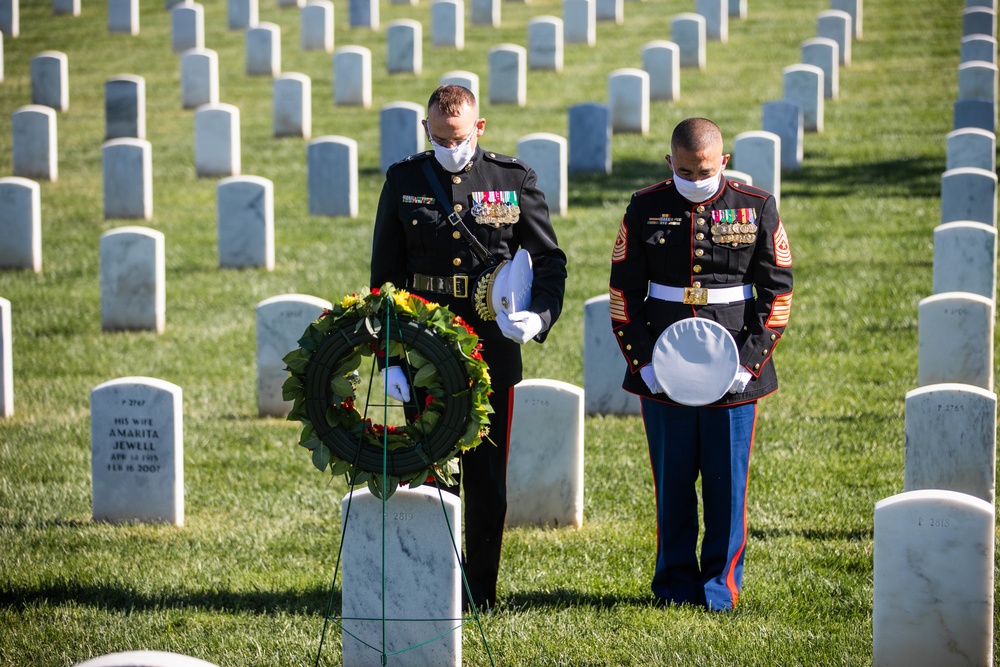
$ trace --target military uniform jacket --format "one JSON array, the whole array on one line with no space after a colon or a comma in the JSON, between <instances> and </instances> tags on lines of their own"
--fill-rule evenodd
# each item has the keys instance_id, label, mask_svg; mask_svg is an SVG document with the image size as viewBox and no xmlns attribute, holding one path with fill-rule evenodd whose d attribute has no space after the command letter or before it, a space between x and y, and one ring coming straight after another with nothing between
<instances>
[{"instance_id":1,"label":"military uniform jacket","mask_svg":"<svg viewBox=\"0 0 1000 667\"><path fill-rule=\"evenodd\" d=\"M566 276L566 256L558 246L544 197L538 188L534 171L518 159L482 150L478 145L469 167L455 175L443 170L430 150L407 158L389 167L378 205L373 238L370 285L375 288L388 281L447 307L471 325L480 338L494 389L511 387L522 379L520 345L504 337L495 321L484 321L476 314L472 298L412 290L413 273L436 276L468 276L470 291L474 279L487 269L447 219L444 210L459 212L465 225L498 261L509 260L523 246L531 255L534 273L530 310L540 314L544 330L535 338L541 343L561 312ZM517 222L500 222L500 217L473 216L473 207L481 200L499 202L502 209L518 206ZM448 199L443 209L424 171L423 164L429 162Z\"/></svg>"},{"instance_id":2,"label":"military uniform jacket","mask_svg":"<svg viewBox=\"0 0 1000 667\"><path fill-rule=\"evenodd\" d=\"M628 365L622 388L632 393L671 403L664 393L650 394L638 371L651 361L655 341L665 328L678 321L690 317L707 317L723 325L734 336L739 352L739 363L753 376L743 393L727 394L714 405L731 405L754 400L778 389L777 376L770 358L788 322L792 299L792 258L788 240L777 211L775 200L768 192L722 177L722 186L712 199L696 205L681 196L670 179L634 193L623 217L614 246L610 279L610 306L613 332ZM752 284L756 298L725 304L695 305L646 297L650 281L674 287L723 287Z\"/></svg>"}]
</instances>

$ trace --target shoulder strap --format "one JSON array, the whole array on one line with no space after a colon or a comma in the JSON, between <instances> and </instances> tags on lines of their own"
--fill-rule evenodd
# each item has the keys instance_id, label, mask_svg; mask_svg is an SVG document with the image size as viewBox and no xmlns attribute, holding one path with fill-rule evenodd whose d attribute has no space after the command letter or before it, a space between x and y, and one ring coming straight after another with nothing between
<instances>
[{"instance_id":1,"label":"shoulder strap","mask_svg":"<svg viewBox=\"0 0 1000 667\"><path fill-rule=\"evenodd\" d=\"M425 160L421 166L428 181L448 222L455 228L479 260L489 266L496 266L499 262L468 229L457 212L448 208L449 199L434 172L429 160Z\"/></svg>"}]
</instances>

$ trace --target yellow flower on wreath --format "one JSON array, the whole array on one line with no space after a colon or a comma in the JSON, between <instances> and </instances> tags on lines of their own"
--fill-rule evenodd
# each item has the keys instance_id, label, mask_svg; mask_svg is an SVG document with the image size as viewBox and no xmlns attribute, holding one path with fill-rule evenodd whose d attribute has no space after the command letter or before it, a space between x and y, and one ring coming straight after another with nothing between
<instances>
[{"instance_id":1,"label":"yellow flower on wreath","mask_svg":"<svg viewBox=\"0 0 1000 667\"><path fill-rule=\"evenodd\" d=\"M343 297L340 305L345 310L353 306L359 302L359 299L356 294L350 294Z\"/></svg>"},{"instance_id":2,"label":"yellow flower on wreath","mask_svg":"<svg viewBox=\"0 0 1000 667\"><path fill-rule=\"evenodd\" d=\"M399 307L404 313L411 314L414 312L412 304L410 301L410 293L404 290L397 290L393 292L392 298L398 308Z\"/></svg>"}]
</instances>

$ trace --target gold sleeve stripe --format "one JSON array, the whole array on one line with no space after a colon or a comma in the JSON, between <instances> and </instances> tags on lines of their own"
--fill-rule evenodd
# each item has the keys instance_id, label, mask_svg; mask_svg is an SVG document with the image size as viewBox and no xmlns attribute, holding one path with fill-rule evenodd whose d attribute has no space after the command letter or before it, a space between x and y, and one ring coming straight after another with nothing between
<instances>
[{"instance_id":1,"label":"gold sleeve stripe","mask_svg":"<svg viewBox=\"0 0 1000 667\"><path fill-rule=\"evenodd\" d=\"M612 263L616 263L625 259L627 247L627 230L625 225L625 221L623 216L616 238L612 255Z\"/></svg>"},{"instance_id":2,"label":"gold sleeve stripe","mask_svg":"<svg viewBox=\"0 0 1000 667\"><path fill-rule=\"evenodd\" d=\"M791 309L792 301L792 292L786 294L780 295L776 298L772 305L770 314L765 325L770 328L779 328L787 326Z\"/></svg>"},{"instance_id":3,"label":"gold sleeve stripe","mask_svg":"<svg viewBox=\"0 0 1000 667\"><path fill-rule=\"evenodd\" d=\"M614 288L609 288L610 298L610 315L612 320L626 323L629 321L625 308L625 301L621 291Z\"/></svg>"},{"instance_id":4,"label":"gold sleeve stripe","mask_svg":"<svg viewBox=\"0 0 1000 667\"><path fill-rule=\"evenodd\" d=\"M775 262L778 267L792 267L792 256L786 232L780 220L778 226L773 236L775 251Z\"/></svg>"}]
</instances>

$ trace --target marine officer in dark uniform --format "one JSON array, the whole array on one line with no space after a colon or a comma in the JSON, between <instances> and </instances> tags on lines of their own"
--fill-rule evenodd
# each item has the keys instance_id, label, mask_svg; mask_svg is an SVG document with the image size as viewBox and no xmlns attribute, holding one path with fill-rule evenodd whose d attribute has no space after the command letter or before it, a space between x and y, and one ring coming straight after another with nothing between
<instances>
[{"instance_id":1,"label":"marine officer in dark uniform","mask_svg":"<svg viewBox=\"0 0 1000 667\"><path fill-rule=\"evenodd\" d=\"M533 339L542 343L561 312L566 274L566 256L558 246L544 197L538 188L534 171L517 159L484 150L477 142L486 128L474 95L465 87L450 85L438 87L429 99L425 130L433 149L407 158L389 167L378 205L373 237L370 285L377 288L387 281L443 305L464 319L479 335L492 383L491 405L494 410L487 440L462 456L460 476L465 495L465 572L471 591L471 602L481 609L494 607L506 507L506 476L508 437L513 386L522 379L521 345ZM472 293L477 278L495 261L510 260L521 247L530 254L534 271L530 305L526 310L496 313L495 319L475 307ZM384 370L388 394L401 402L409 399L409 385L400 367L392 366ZM494 260L483 257L483 248Z\"/></svg>"},{"instance_id":2,"label":"marine officer in dark uniform","mask_svg":"<svg viewBox=\"0 0 1000 667\"><path fill-rule=\"evenodd\" d=\"M792 255L772 194L727 178L722 173L727 163L720 129L708 119L693 118L682 121L673 131L669 161L674 177L634 193L623 217L614 246L610 273L610 305L613 331L628 365L623 387L640 397L656 492L658 532L657 559L651 588L661 604L691 603L719 610L735 607L741 587L747 531L745 517L749 464L759 399L779 388L771 356L788 322L792 299ZM668 326L687 318L708 318L723 325L735 341L738 354L735 379L719 400L703 406L681 405L664 393L651 362L658 337ZM700 556L695 552L699 531L696 480L701 475L705 530Z\"/></svg>"}]
</instances>

